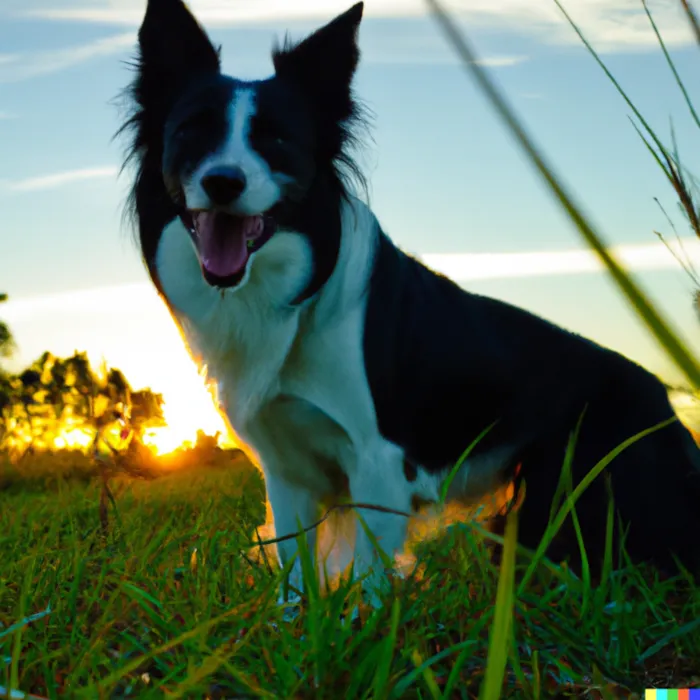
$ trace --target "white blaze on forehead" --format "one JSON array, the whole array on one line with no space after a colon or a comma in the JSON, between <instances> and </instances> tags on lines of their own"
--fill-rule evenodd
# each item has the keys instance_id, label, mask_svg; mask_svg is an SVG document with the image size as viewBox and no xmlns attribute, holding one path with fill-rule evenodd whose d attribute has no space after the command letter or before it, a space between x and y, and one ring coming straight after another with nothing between
<instances>
[{"instance_id":1,"label":"white blaze on forehead","mask_svg":"<svg viewBox=\"0 0 700 700\"><path fill-rule=\"evenodd\" d=\"M250 149L249 135L251 124L251 120L256 111L255 95L252 88L241 88L236 91L229 110L231 129L231 134L228 146L232 152L239 150L243 154Z\"/></svg>"},{"instance_id":2,"label":"white blaze on forehead","mask_svg":"<svg viewBox=\"0 0 700 700\"><path fill-rule=\"evenodd\" d=\"M205 157L184 187L188 209L206 209L211 207L211 203L201 184L202 179L210 169L217 167L239 167L246 177L246 186L238 200L230 208L230 212L241 215L253 215L263 213L276 204L281 197L282 187L287 180L285 176L278 173L273 173L268 163L253 147L250 140L251 123L256 111L256 89L252 87L241 87L236 90L229 105L227 114L228 130L222 145L209 156Z\"/></svg>"}]
</instances>

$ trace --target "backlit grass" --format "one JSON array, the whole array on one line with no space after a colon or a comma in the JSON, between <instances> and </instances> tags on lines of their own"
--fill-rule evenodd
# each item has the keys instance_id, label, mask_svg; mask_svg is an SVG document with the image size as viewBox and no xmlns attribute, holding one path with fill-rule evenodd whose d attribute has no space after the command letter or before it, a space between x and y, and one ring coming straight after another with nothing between
<instances>
[{"instance_id":1,"label":"backlit grass","mask_svg":"<svg viewBox=\"0 0 700 700\"><path fill-rule=\"evenodd\" d=\"M0 494L0 685L44 697L79 697L472 698L481 697L548 698L592 691L592 697L626 696L650 686L675 687L696 684L700 651L700 591L684 579L662 580L651 570L631 568L613 573L594 590L563 569L539 566L515 597L513 582L522 578L527 562L514 567L507 545L502 584L477 529L459 524L418 548L419 573L397 581L383 611L362 610L361 620L351 622L340 618L359 598L358 582L348 582L323 596L310 595L299 618L283 623L276 601L278 575L247 549L255 527L264 521L262 480L241 458L230 465L177 471L152 481L116 480L113 486L117 506L105 535L98 512L100 482L58 479L33 483L25 493L16 485Z\"/></svg>"}]
</instances>

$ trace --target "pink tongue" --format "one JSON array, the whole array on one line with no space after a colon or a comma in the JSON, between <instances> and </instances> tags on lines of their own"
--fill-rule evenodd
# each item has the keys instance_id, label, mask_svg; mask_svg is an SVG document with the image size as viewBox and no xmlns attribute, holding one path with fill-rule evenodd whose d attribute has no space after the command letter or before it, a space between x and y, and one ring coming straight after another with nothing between
<instances>
[{"instance_id":1,"label":"pink tongue","mask_svg":"<svg viewBox=\"0 0 700 700\"><path fill-rule=\"evenodd\" d=\"M223 278L238 274L244 269L248 259L247 241L257 239L262 233L264 222L260 216L248 217L235 217L219 212L200 212L196 217L196 227L201 261L204 268L213 275Z\"/></svg>"}]
</instances>

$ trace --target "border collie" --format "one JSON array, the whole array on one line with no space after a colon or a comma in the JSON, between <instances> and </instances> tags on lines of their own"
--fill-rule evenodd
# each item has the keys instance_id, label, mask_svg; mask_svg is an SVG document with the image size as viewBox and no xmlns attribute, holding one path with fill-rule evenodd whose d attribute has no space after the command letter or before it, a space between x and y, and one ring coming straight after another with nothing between
<instances>
[{"instance_id":1,"label":"border collie","mask_svg":"<svg viewBox=\"0 0 700 700\"><path fill-rule=\"evenodd\" d=\"M360 2L297 44L288 40L272 49L273 77L245 82L221 73L219 51L181 0L150 0L139 33L135 77L127 92L131 108L123 128L131 135L126 162L137 168L128 208L135 220L145 264L192 354L217 383L220 404L233 429L263 471L278 537L315 522L323 505L344 498L406 512L418 501L438 501L442 482L467 446L494 422L451 483L449 498L472 502L513 479L525 479L528 488L519 515L519 542L534 549L546 528L569 439L583 414L572 466L574 484L621 442L674 416L665 387L654 376L622 356L506 303L469 293L398 249L382 230L373 212L353 194L352 182L363 181L350 150L367 126L351 86L359 57L357 34L364 6ZM608 467L612 494L631 558L671 568L677 561L694 570L700 561L700 454L689 432L677 420L628 447ZM578 502L577 514L592 568L603 559L609 493L607 479L597 478ZM360 525L355 538L354 561L371 599L387 580L371 538ZM403 516L365 510L362 518L387 554L402 550L408 524ZM548 553L575 563L580 550L572 526L566 525ZM295 539L277 545L282 566L296 555ZM301 568L296 560L289 583L301 589Z\"/></svg>"}]
</instances>

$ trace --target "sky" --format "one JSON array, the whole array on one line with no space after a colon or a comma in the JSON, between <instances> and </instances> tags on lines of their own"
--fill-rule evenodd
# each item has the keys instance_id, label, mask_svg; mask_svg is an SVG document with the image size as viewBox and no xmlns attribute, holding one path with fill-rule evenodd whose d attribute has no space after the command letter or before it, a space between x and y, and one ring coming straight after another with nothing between
<instances>
[{"instance_id":1,"label":"sky","mask_svg":"<svg viewBox=\"0 0 700 700\"><path fill-rule=\"evenodd\" d=\"M124 63L133 55L135 36L145 8L145 0L0 0L0 210L3 220L0 259L0 289L11 296L0 312L17 337L18 351L11 367L25 366L47 349L61 356L79 349L122 369L135 387L148 386L164 394L169 417L188 431L195 423L210 431L222 425L167 313L150 284L121 211L131 172L118 175L125 143L113 139L122 115L117 97L132 75ZM370 203L384 228L397 244L474 291L517 304L625 354L674 384L682 380L608 280L445 41L424 3L417 0L367 0L360 36L362 55L356 91L373 113L372 130L359 156L371 184ZM673 191L634 130L628 108L567 23L553 0L452 0L447 4L527 127L592 221L693 350L700 351L700 322L693 305L694 285L654 232L675 238L659 202L671 217L684 244L675 250L700 268L700 248L679 211ZM675 136L682 160L697 152L698 134L638 0L564 0L564 5L665 142ZM190 7L223 47L223 70L242 78L264 78L271 73L270 50L274 36L301 36L350 6L350 0L191 0ZM700 57L676 0L648 0L682 77L693 87Z\"/></svg>"}]
</instances>

